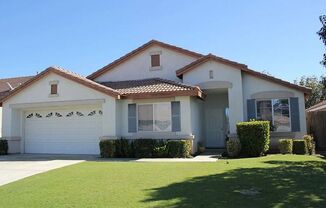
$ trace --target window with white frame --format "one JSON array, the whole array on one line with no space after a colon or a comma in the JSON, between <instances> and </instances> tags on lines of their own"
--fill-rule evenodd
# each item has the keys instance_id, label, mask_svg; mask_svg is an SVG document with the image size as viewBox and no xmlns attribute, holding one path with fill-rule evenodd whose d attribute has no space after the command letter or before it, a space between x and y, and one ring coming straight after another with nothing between
<instances>
[{"instance_id":1,"label":"window with white frame","mask_svg":"<svg viewBox=\"0 0 326 208\"><path fill-rule=\"evenodd\" d=\"M278 132L287 132L291 131L290 114L290 112L289 99L271 99L267 100L258 100L256 104L257 115L257 119L260 120L265 120L270 121L272 126L272 130Z\"/></svg>"},{"instance_id":2,"label":"window with white frame","mask_svg":"<svg viewBox=\"0 0 326 208\"><path fill-rule=\"evenodd\" d=\"M158 132L163 132L170 131L172 130L171 111L171 104L169 103L157 103L153 104L138 104L138 131L142 132L146 131L149 132L153 131Z\"/></svg>"}]
</instances>

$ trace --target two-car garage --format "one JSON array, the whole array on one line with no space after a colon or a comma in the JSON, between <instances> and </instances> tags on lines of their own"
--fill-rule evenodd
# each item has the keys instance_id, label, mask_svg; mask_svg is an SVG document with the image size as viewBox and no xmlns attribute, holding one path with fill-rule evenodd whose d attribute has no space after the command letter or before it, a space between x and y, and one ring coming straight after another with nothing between
<instances>
[{"instance_id":1,"label":"two-car garage","mask_svg":"<svg viewBox=\"0 0 326 208\"><path fill-rule=\"evenodd\" d=\"M74 106L57 108L39 109L35 109L24 111L24 153L39 153L62 154L99 154L99 141L102 131L102 117L103 113L100 106L94 105L89 105L85 106Z\"/></svg>"}]
</instances>

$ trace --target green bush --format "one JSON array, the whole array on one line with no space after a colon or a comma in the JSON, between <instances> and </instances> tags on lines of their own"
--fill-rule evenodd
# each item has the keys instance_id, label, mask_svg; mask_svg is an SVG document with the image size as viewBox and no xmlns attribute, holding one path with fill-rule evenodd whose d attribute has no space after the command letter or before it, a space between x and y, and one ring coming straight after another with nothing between
<instances>
[{"instance_id":1,"label":"green bush","mask_svg":"<svg viewBox=\"0 0 326 208\"><path fill-rule=\"evenodd\" d=\"M310 155L314 155L315 153L315 143L313 137L309 135L304 135L303 139L306 141L306 145L307 145L308 152Z\"/></svg>"},{"instance_id":2,"label":"green bush","mask_svg":"<svg viewBox=\"0 0 326 208\"><path fill-rule=\"evenodd\" d=\"M155 140L154 143L153 153L153 157L160 158L166 157L167 156L167 152L166 149L167 151L166 145L167 147L167 142L163 140Z\"/></svg>"},{"instance_id":3,"label":"green bush","mask_svg":"<svg viewBox=\"0 0 326 208\"><path fill-rule=\"evenodd\" d=\"M7 140L1 139L0 140L0 155L7 155L8 153L8 144Z\"/></svg>"},{"instance_id":4,"label":"green bush","mask_svg":"<svg viewBox=\"0 0 326 208\"><path fill-rule=\"evenodd\" d=\"M279 150L281 154L292 154L293 152L293 139L279 139Z\"/></svg>"},{"instance_id":5,"label":"green bush","mask_svg":"<svg viewBox=\"0 0 326 208\"><path fill-rule=\"evenodd\" d=\"M116 156L116 141L118 140L114 140L104 139L106 140L101 140L99 144L100 148L100 153L101 157L106 158L111 158Z\"/></svg>"},{"instance_id":6,"label":"green bush","mask_svg":"<svg viewBox=\"0 0 326 208\"><path fill-rule=\"evenodd\" d=\"M270 137L270 130L269 121L251 121L249 122L241 122L237 124L237 132L241 145L241 154L245 155L246 156L262 156L269 149Z\"/></svg>"},{"instance_id":7,"label":"green bush","mask_svg":"<svg viewBox=\"0 0 326 208\"><path fill-rule=\"evenodd\" d=\"M166 150L167 148L167 156L173 158L183 158L190 157L191 155L192 144L192 140L168 140Z\"/></svg>"},{"instance_id":8,"label":"green bush","mask_svg":"<svg viewBox=\"0 0 326 208\"><path fill-rule=\"evenodd\" d=\"M116 140L115 144L116 148L116 152L115 157L124 158L129 158L133 156L131 147L131 141L126 139L122 139L124 138Z\"/></svg>"},{"instance_id":9,"label":"green bush","mask_svg":"<svg viewBox=\"0 0 326 208\"><path fill-rule=\"evenodd\" d=\"M228 156L233 157L238 157L240 153L241 149L241 145L239 140L235 139L229 139L227 142L226 149L227 147L227 152Z\"/></svg>"},{"instance_id":10,"label":"green bush","mask_svg":"<svg viewBox=\"0 0 326 208\"><path fill-rule=\"evenodd\" d=\"M153 139L135 139L133 143L134 147L135 157L138 158L149 158L153 157L154 141Z\"/></svg>"},{"instance_id":11,"label":"green bush","mask_svg":"<svg viewBox=\"0 0 326 208\"><path fill-rule=\"evenodd\" d=\"M293 153L296 154L308 154L308 150L306 142L306 140L302 139L294 139L293 142Z\"/></svg>"}]
</instances>

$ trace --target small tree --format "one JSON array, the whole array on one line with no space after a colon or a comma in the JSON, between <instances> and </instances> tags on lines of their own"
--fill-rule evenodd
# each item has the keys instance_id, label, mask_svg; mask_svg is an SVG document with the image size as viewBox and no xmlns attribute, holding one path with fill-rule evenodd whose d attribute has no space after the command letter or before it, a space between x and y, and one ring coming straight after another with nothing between
<instances>
[{"instance_id":1,"label":"small tree","mask_svg":"<svg viewBox=\"0 0 326 208\"><path fill-rule=\"evenodd\" d=\"M320 21L322 25L321 29L316 33L320 36L320 38L323 42L326 47L326 15L323 15L319 17ZM321 64L325 66L326 68L326 53L324 53L323 56L323 61L322 59Z\"/></svg>"},{"instance_id":2,"label":"small tree","mask_svg":"<svg viewBox=\"0 0 326 208\"><path fill-rule=\"evenodd\" d=\"M315 76L302 76L299 80L295 80L294 83L303 86L308 87L312 89L312 91L305 103L306 108L308 108L320 102L321 101L326 99L326 79L323 75L319 78Z\"/></svg>"}]
</instances>

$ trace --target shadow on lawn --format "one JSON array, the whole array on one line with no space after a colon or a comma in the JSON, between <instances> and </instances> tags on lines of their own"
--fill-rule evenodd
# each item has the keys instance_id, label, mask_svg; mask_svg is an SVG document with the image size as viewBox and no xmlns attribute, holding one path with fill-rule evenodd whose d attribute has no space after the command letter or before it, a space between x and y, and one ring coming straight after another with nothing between
<instances>
[{"instance_id":1,"label":"shadow on lawn","mask_svg":"<svg viewBox=\"0 0 326 208\"><path fill-rule=\"evenodd\" d=\"M276 207L326 207L326 163L315 161L296 162L286 161L269 161L265 163L276 165L275 167L257 168L247 168L231 170L227 172L219 174L193 178L189 180L150 190L150 196L144 203L159 201L166 207Z\"/></svg>"}]
</instances>

